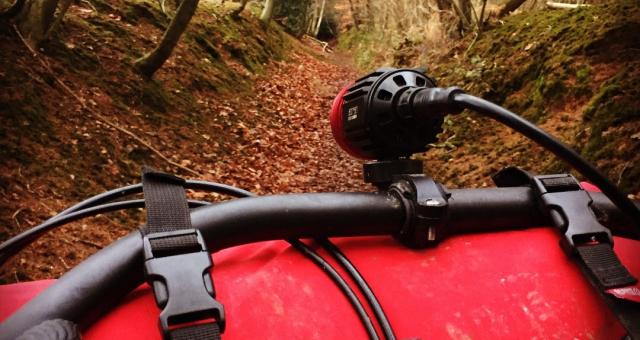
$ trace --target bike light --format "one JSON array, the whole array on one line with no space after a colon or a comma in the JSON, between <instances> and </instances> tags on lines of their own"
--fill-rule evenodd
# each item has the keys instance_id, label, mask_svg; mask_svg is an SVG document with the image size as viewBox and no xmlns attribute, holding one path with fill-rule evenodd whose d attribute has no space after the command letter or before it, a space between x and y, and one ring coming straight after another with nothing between
<instances>
[{"instance_id":1,"label":"bike light","mask_svg":"<svg viewBox=\"0 0 640 340\"><path fill-rule=\"evenodd\" d=\"M415 95L425 89L435 88L436 84L434 80L426 76L419 69L405 69L383 68L359 79L353 84L342 89L333 103L330 118L333 135L339 145L352 156L363 159L389 160L409 156L414 153L426 151L427 145L437 140L437 134L441 132L444 114L415 114L412 106Z\"/></svg>"}]
</instances>

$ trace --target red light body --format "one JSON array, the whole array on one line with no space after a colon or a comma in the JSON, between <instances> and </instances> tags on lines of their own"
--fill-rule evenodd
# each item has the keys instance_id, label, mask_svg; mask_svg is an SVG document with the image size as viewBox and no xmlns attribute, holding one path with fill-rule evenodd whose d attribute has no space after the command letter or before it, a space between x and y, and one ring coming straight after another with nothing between
<instances>
[{"instance_id":1,"label":"red light body","mask_svg":"<svg viewBox=\"0 0 640 340\"><path fill-rule=\"evenodd\" d=\"M401 158L406 158L417 152L422 152L426 150L427 146L437 140L437 135L441 130L443 118L439 116L435 117L406 114L397 111L399 97L404 93L423 88L435 87L435 81L424 75L421 70L411 69L403 69L383 68L375 71L357 80L352 84L342 89L333 103L330 118L333 135L338 145L350 155L360 159L371 160L395 160Z\"/></svg>"},{"instance_id":2,"label":"red light body","mask_svg":"<svg viewBox=\"0 0 640 340\"><path fill-rule=\"evenodd\" d=\"M342 111L345 94L352 85L352 84L342 88L334 100L332 106L329 118L333 137L339 146L350 155L359 159L374 159L360 152L349 144L346 137L344 128Z\"/></svg>"}]
</instances>

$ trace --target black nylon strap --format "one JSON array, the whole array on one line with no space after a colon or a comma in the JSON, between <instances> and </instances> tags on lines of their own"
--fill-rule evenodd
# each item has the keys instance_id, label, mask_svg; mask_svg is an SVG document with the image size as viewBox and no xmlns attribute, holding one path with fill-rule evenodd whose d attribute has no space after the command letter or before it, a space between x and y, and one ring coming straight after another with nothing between
<instances>
[{"instance_id":1,"label":"black nylon strap","mask_svg":"<svg viewBox=\"0 0 640 340\"><path fill-rule=\"evenodd\" d=\"M564 232L564 236L561 242L563 249L570 255L577 255L576 262L587 279L627 331L630 338L640 340L640 310L637 303L617 298L606 292L606 290L629 285L637 282L619 260L612 248L612 237L609 229L602 226L591 209L592 199L580 186L578 181L572 176L568 174L557 174L531 177L532 186L539 196L541 207L549 212L550 218L554 225Z\"/></svg>"},{"instance_id":2,"label":"black nylon strap","mask_svg":"<svg viewBox=\"0 0 640 340\"><path fill-rule=\"evenodd\" d=\"M180 178L145 168L143 171L143 189L145 201L145 206L147 214L147 224L141 231L146 235L154 233L167 232L192 228L187 200L183 189L184 180ZM150 240L152 249L156 256L165 256L199 250L200 246L195 235L156 239Z\"/></svg>"},{"instance_id":3,"label":"black nylon strap","mask_svg":"<svg viewBox=\"0 0 640 340\"><path fill-rule=\"evenodd\" d=\"M200 244L196 233L165 236L157 234L193 229L187 201L183 186L185 181L180 178L146 168L144 168L142 180L147 218L146 226L142 230L143 235L148 236L149 244L154 258L158 258L176 255L195 253L205 251L207 258L206 247ZM220 327L217 322L206 323L171 329L165 328L165 339L178 340L221 339L220 332ZM168 297L166 287L150 280L153 285L156 299L162 299L165 304Z\"/></svg>"},{"instance_id":4,"label":"black nylon strap","mask_svg":"<svg viewBox=\"0 0 640 340\"><path fill-rule=\"evenodd\" d=\"M578 255L588 270L597 281L598 284L605 289L626 286L638 282L629 272L620 261L610 245L606 243L600 243L598 244L590 244L578 246L576 248Z\"/></svg>"},{"instance_id":5,"label":"black nylon strap","mask_svg":"<svg viewBox=\"0 0 640 340\"><path fill-rule=\"evenodd\" d=\"M220 330L219 326L215 323L207 323L205 324L200 324L172 330L170 337L171 340L182 340L205 339L220 339Z\"/></svg>"},{"instance_id":6,"label":"black nylon strap","mask_svg":"<svg viewBox=\"0 0 640 340\"><path fill-rule=\"evenodd\" d=\"M640 340L640 309L637 303L620 299L606 292L605 289L593 269L587 265L580 252L581 249L585 253L584 248L590 246L577 246L579 259L576 262L586 278L595 289L594 290L603 300L607 306L615 315L627 332L625 339L636 340ZM611 282L618 281L618 275L622 278L625 275L616 274L616 277L612 276ZM590 258L597 255L592 254L599 251L595 251L587 251L591 254L585 256ZM607 244L603 244L610 249L612 248ZM629 276L635 283L635 279L629 275ZM627 269L623 267L624 271L628 273ZM620 261L615 257L616 261Z\"/></svg>"}]
</instances>

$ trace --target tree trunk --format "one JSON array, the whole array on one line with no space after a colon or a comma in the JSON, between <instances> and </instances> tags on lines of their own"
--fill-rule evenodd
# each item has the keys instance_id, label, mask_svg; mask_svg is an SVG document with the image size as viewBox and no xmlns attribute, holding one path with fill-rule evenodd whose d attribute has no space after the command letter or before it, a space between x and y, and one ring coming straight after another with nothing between
<instances>
[{"instance_id":1,"label":"tree trunk","mask_svg":"<svg viewBox=\"0 0 640 340\"><path fill-rule=\"evenodd\" d=\"M0 19L11 18L17 15L20 11L25 2L25 0L16 0L12 2L9 2L9 0L5 0L4 2L0 2L2 5L2 7L0 11Z\"/></svg>"},{"instance_id":2,"label":"tree trunk","mask_svg":"<svg viewBox=\"0 0 640 340\"><path fill-rule=\"evenodd\" d=\"M55 12L58 4L58 0L26 0L16 18L18 27L21 33L27 42L31 47L36 48L44 41L54 21ZM60 13L61 17L65 13Z\"/></svg>"},{"instance_id":3,"label":"tree trunk","mask_svg":"<svg viewBox=\"0 0 640 340\"><path fill-rule=\"evenodd\" d=\"M365 12L366 12L364 17L366 18L366 23L370 25L372 24L374 20L373 15L371 3L371 0L364 0L365 2Z\"/></svg>"},{"instance_id":4,"label":"tree trunk","mask_svg":"<svg viewBox=\"0 0 640 340\"><path fill-rule=\"evenodd\" d=\"M231 16L234 18L238 18L242 12L245 8L248 2L248 0L241 0L241 2L240 7L232 12Z\"/></svg>"},{"instance_id":5,"label":"tree trunk","mask_svg":"<svg viewBox=\"0 0 640 340\"><path fill-rule=\"evenodd\" d=\"M484 26L484 18L487 1L488 0L483 0L481 9L480 16L478 23L478 31L481 32Z\"/></svg>"},{"instance_id":6,"label":"tree trunk","mask_svg":"<svg viewBox=\"0 0 640 340\"><path fill-rule=\"evenodd\" d=\"M309 36L313 36L313 34L318 16L318 4L316 0L312 0L310 4L307 9L307 15L305 33L309 35Z\"/></svg>"},{"instance_id":7,"label":"tree trunk","mask_svg":"<svg viewBox=\"0 0 640 340\"><path fill-rule=\"evenodd\" d=\"M266 0L265 3L264 8L260 16L260 20L264 22L265 23L269 23L272 17L273 13L274 6L275 0Z\"/></svg>"},{"instance_id":8,"label":"tree trunk","mask_svg":"<svg viewBox=\"0 0 640 340\"><path fill-rule=\"evenodd\" d=\"M157 47L149 53L135 62L135 67L144 77L151 78L155 72L159 69L170 56L178 42L180 37L188 25L197 8L199 0L183 0L180 5L174 17L170 23Z\"/></svg>"},{"instance_id":9,"label":"tree trunk","mask_svg":"<svg viewBox=\"0 0 640 340\"><path fill-rule=\"evenodd\" d=\"M469 0L458 0L458 4L460 11L460 15L463 19L464 24L466 29L469 29L472 25L473 21L472 17L472 13L473 9L471 5L471 1Z\"/></svg>"},{"instance_id":10,"label":"tree trunk","mask_svg":"<svg viewBox=\"0 0 640 340\"><path fill-rule=\"evenodd\" d=\"M498 18L504 17L505 16L519 8L526 0L509 0L502 8L498 13Z\"/></svg>"},{"instance_id":11,"label":"tree trunk","mask_svg":"<svg viewBox=\"0 0 640 340\"><path fill-rule=\"evenodd\" d=\"M311 16L307 22L306 24L305 33L312 36L314 29L317 18L318 12L316 6L317 8L317 4L314 0L313 4L310 9Z\"/></svg>"},{"instance_id":12,"label":"tree trunk","mask_svg":"<svg viewBox=\"0 0 640 340\"><path fill-rule=\"evenodd\" d=\"M350 10L354 24L355 29L359 29L359 20L353 4L353 0L349 0Z\"/></svg>"},{"instance_id":13,"label":"tree trunk","mask_svg":"<svg viewBox=\"0 0 640 340\"><path fill-rule=\"evenodd\" d=\"M444 11L451 10L451 2L448 0L436 0L436 3L437 7L440 11Z\"/></svg>"},{"instance_id":14,"label":"tree trunk","mask_svg":"<svg viewBox=\"0 0 640 340\"><path fill-rule=\"evenodd\" d=\"M46 32L44 37L43 40L48 40L62 22L62 20L64 16L73 2L73 0L61 0L61 4L58 16L55 19Z\"/></svg>"},{"instance_id":15,"label":"tree trunk","mask_svg":"<svg viewBox=\"0 0 640 340\"><path fill-rule=\"evenodd\" d=\"M55 16L59 0L26 0L16 17L17 25L20 32L24 38L31 47L36 48L48 38L59 25L68 9L71 4L69 0L63 0L58 15L57 20Z\"/></svg>"},{"instance_id":16,"label":"tree trunk","mask_svg":"<svg viewBox=\"0 0 640 340\"><path fill-rule=\"evenodd\" d=\"M323 19L326 2L326 0L322 0L322 5L321 3L320 11L318 19L317 24L314 31L314 36L317 37L320 29L321 24Z\"/></svg>"}]
</instances>

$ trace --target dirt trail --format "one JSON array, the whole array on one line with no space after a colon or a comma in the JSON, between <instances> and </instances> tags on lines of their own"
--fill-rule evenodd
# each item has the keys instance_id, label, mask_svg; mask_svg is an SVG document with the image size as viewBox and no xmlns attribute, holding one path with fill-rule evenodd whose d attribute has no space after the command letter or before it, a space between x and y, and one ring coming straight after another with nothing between
<instances>
[{"instance_id":1,"label":"dirt trail","mask_svg":"<svg viewBox=\"0 0 640 340\"><path fill-rule=\"evenodd\" d=\"M291 53L290 60L273 63L266 75L257 81L254 90L255 96L248 98L242 96L224 99L215 111L224 112L237 117L235 133L241 137L238 145L221 160L222 164L211 179L226 179L259 193L303 192L316 191L340 191L366 188L361 181L361 165L339 149L333 140L328 119L331 104L339 89L358 76L351 68L337 62L332 54L312 55L303 51ZM244 172L244 175L238 176L238 172ZM314 53L322 53L320 48Z\"/></svg>"},{"instance_id":2,"label":"dirt trail","mask_svg":"<svg viewBox=\"0 0 640 340\"><path fill-rule=\"evenodd\" d=\"M260 194L299 192L373 190L361 181L361 164L341 151L333 140L328 120L328 115L332 101L338 90L358 75L342 59L324 52L318 45L310 44L295 44L287 60L268 64L264 75L257 78L252 91L236 95L226 95L220 98L202 96L196 98L204 109L201 114L210 117L203 128L212 127L212 132L173 131L162 129L155 131L160 139L168 139L164 147L180 155L180 162L202 174L201 179L235 185ZM46 235L4 265L0 272L0 281L5 283L58 277L91 254L134 229L143 218L139 211L132 214L119 213L104 215L64 226ZM24 230L37 224L71 203L64 191L50 193L53 189L45 184L56 180L53 175L45 180L27 179L18 174L8 181L0 202L3 212L0 222L10 230ZM199 199L220 199L219 196L200 193L189 193L193 197ZM225 133L225 139L216 138L216 131ZM136 126L143 131L150 127Z\"/></svg>"}]
</instances>

